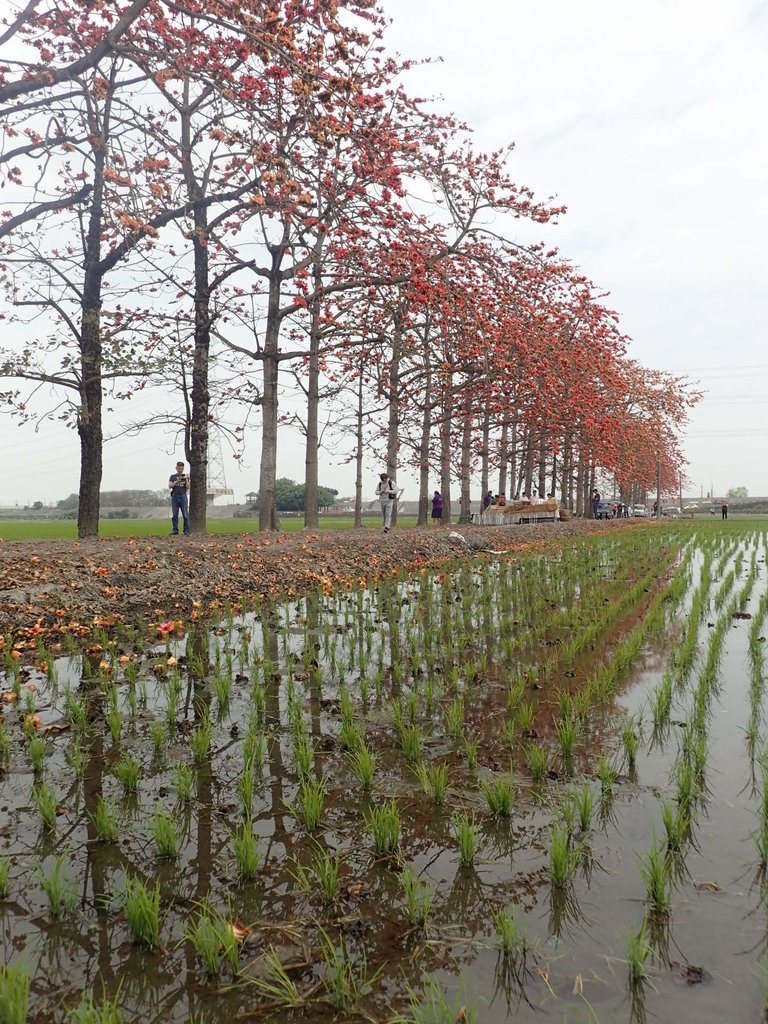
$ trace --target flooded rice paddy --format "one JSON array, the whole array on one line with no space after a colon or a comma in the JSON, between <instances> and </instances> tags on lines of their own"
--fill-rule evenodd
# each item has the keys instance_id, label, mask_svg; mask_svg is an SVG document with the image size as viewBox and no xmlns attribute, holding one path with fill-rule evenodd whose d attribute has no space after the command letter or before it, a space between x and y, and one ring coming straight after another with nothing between
<instances>
[{"instance_id":1,"label":"flooded rice paddy","mask_svg":"<svg viewBox=\"0 0 768 1024\"><path fill-rule=\"evenodd\" d=\"M34 666L24 666L5 645L0 746L0 1021L58 1022L376 1021L427 1024L466 1022L764 1021L768 995L768 754L765 731L766 526L756 522L655 526L574 542L561 554L488 557L387 580L370 590L311 595L297 603L226 609L214 624L173 623L100 637L88 651L55 658L41 646Z\"/></svg>"}]
</instances>

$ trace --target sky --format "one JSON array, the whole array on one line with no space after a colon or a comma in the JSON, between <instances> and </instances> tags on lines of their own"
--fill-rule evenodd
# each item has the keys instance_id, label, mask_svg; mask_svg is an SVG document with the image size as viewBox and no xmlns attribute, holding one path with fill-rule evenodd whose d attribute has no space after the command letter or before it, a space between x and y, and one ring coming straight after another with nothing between
<instances>
[{"instance_id":1,"label":"sky","mask_svg":"<svg viewBox=\"0 0 768 1024\"><path fill-rule=\"evenodd\" d=\"M569 209L557 225L535 226L537 235L556 247L609 295L605 302L620 313L622 330L632 337L629 354L648 367L688 376L704 390L703 402L692 412L682 447L688 460L686 494L722 496L730 487L745 486L752 495L768 495L767 420L768 362L764 240L768 237L768 4L741 0L645 0L641 5L607 0L472 0L383 0L384 11L392 20L384 41L405 57L434 60L412 70L404 82L410 94L433 98L437 109L453 112L473 128L476 148L489 151L515 141L512 175L541 197L554 196ZM4 505L52 502L78 490L78 436L55 423L36 431L3 417ZM140 437L111 440L105 449L103 489L163 488L179 454L171 437L144 432ZM224 451L224 472L235 501L258 486L259 437L253 430L240 467ZM331 451L321 456L321 483L353 494L353 469ZM304 457L299 441L281 441L277 475L302 480ZM418 496L415 480L401 475L406 500ZM379 465L366 463L372 497Z\"/></svg>"}]
</instances>

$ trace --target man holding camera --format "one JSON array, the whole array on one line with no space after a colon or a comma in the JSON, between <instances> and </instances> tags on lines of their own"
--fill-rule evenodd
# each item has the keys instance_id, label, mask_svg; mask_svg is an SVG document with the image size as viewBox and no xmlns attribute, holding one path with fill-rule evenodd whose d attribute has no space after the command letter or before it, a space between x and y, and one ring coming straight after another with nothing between
<instances>
[{"instance_id":1,"label":"man holding camera","mask_svg":"<svg viewBox=\"0 0 768 1024\"><path fill-rule=\"evenodd\" d=\"M176 467L176 473L171 475L169 481L169 488L171 497L172 517L172 535L179 535L178 522L179 512L181 512L183 521L183 531L184 535L189 535L188 497L189 479L185 472L185 462L177 462Z\"/></svg>"}]
</instances>

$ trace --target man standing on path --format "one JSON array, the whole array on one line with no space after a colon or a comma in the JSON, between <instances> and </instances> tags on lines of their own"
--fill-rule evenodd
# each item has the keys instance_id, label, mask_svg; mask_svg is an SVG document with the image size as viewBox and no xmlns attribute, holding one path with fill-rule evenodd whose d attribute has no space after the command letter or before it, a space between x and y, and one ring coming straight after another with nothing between
<instances>
[{"instance_id":1,"label":"man standing on path","mask_svg":"<svg viewBox=\"0 0 768 1024\"><path fill-rule=\"evenodd\" d=\"M169 489L171 497L172 517L172 535L179 535L178 522L179 512L181 512L183 521L183 534L188 535L190 531L188 512L188 499L189 479L185 472L185 462L177 462L176 467L176 473L171 475L169 479Z\"/></svg>"},{"instance_id":2,"label":"man standing on path","mask_svg":"<svg viewBox=\"0 0 768 1024\"><path fill-rule=\"evenodd\" d=\"M728 502L723 499L721 506L721 510L722 520L727 520L728 516Z\"/></svg>"},{"instance_id":3,"label":"man standing on path","mask_svg":"<svg viewBox=\"0 0 768 1024\"><path fill-rule=\"evenodd\" d=\"M376 490L376 494L379 500L382 513L385 533L389 532L391 528L392 516L397 496L397 489L395 481L390 478L386 472L380 474L379 480Z\"/></svg>"}]
</instances>

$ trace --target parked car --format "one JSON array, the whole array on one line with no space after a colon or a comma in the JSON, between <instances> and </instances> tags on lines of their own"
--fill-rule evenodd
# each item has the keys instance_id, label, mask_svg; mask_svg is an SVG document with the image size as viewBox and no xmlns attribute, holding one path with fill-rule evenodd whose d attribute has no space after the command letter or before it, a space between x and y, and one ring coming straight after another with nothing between
<instances>
[{"instance_id":1,"label":"parked car","mask_svg":"<svg viewBox=\"0 0 768 1024\"><path fill-rule=\"evenodd\" d=\"M605 501L601 501L597 503L595 510L595 518L600 519L604 519L613 518L615 514L615 507L612 503Z\"/></svg>"},{"instance_id":2,"label":"parked car","mask_svg":"<svg viewBox=\"0 0 768 1024\"><path fill-rule=\"evenodd\" d=\"M633 506L632 515L636 517L647 517L647 510L645 504L637 504Z\"/></svg>"},{"instance_id":3,"label":"parked car","mask_svg":"<svg viewBox=\"0 0 768 1024\"><path fill-rule=\"evenodd\" d=\"M681 511L679 507L662 507L662 517L669 517L676 518L681 515Z\"/></svg>"}]
</instances>

